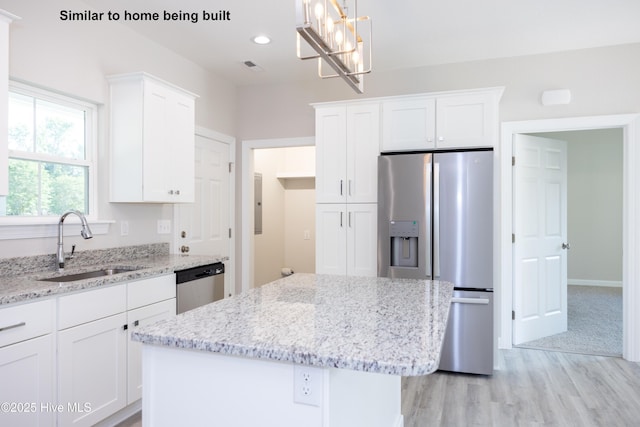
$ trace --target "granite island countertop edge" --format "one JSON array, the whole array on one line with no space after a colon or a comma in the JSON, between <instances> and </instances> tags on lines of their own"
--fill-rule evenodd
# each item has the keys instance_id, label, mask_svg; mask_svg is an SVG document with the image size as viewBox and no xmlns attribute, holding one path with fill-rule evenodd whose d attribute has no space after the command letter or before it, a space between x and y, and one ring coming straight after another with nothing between
<instances>
[{"instance_id":1,"label":"granite island countertop edge","mask_svg":"<svg viewBox=\"0 0 640 427\"><path fill-rule=\"evenodd\" d=\"M359 295L352 288L364 289L364 300L371 300L373 305L358 306L357 301L331 297L331 291L313 288L312 283L316 277L326 279L334 276L307 274L296 274L224 300L219 301L132 332L132 339L148 345L207 352L223 355L284 362L330 368L350 369L367 372L407 376L427 375L437 370L454 284L439 281L377 278L350 278L346 276L335 276L335 280L345 284L350 297ZM432 307L422 308L419 302L407 308L402 296L376 295L385 280L394 285L400 282L409 287L413 281L419 286L430 286L431 291L424 290ZM302 289L308 294L313 290L317 304L307 306L306 312L295 312L307 303L294 296ZM280 321L269 316L286 316L287 311L292 311L294 317ZM379 287L373 292L365 290L367 279ZM233 323L225 312L238 314ZM311 312L310 322L299 322ZM288 306L282 304L284 299L294 301ZM411 309L415 309L415 324L412 320ZM350 305L343 310L339 307L344 304ZM288 323L300 323L291 328ZM377 321L375 328L370 326Z\"/></svg>"}]
</instances>

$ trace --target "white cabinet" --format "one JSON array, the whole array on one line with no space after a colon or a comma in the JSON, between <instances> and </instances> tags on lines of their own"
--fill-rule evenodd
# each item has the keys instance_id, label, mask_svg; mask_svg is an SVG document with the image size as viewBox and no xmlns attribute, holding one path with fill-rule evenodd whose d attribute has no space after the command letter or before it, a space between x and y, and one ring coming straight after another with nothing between
<instances>
[{"instance_id":1,"label":"white cabinet","mask_svg":"<svg viewBox=\"0 0 640 427\"><path fill-rule=\"evenodd\" d=\"M58 424L68 426L90 426L141 398L141 344L131 340L131 334L136 327L173 316L176 311L175 290L175 274L170 274L101 289L97 289L58 298L59 319L58 346L59 391L58 402L65 405L75 405L79 410L61 412Z\"/></svg>"},{"instance_id":2,"label":"white cabinet","mask_svg":"<svg viewBox=\"0 0 640 427\"><path fill-rule=\"evenodd\" d=\"M33 303L18 305L0 309L0 375L2 386L0 386L0 402L10 405L0 413L0 424L9 426L55 426L55 412L49 405L55 405L55 391L54 344L53 333L55 303L52 299Z\"/></svg>"},{"instance_id":3,"label":"white cabinet","mask_svg":"<svg viewBox=\"0 0 640 427\"><path fill-rule=\"evenodd\" d=\"M471 91L433 94L389 99L382 101L383 128L381 146L383 152L495 146L498 135L498 103L504 88L491 88Z\"/></svg>"},{"instance_id":4,"label":"white cabinet","mask_svg":"<svg viewBox=\"0 0 640 427\"><path fill-rule=\"evenodd\" d=\"M381 151L400 151L423 150L435 147L435 98L421 97L419 98L385 100L382 104L382 114L383 118L382 131Z\"/></svg>"},{"instance_id":5,"label":"white cabinet","mask_svg":"<svg viewBox=\"0 0 640 427\"><path fill-rule=\"evenodd\" d=\"M128 332L127 363L128 370L127 381L127 404L131 404L142 397L142 343L131 340L131 335L137 327L145 325L174 316L176 312L176 289L175 274L163 276L129 283L127 293L128 308L127 317Z\"/></svg>"},{"instance_id":6,"label":"white cabinet","mask_svg":"<svg viewBox=\"0 0 640 427\"><path fill-rule=\"evenodd\" d=\"M135 73L109 77L110 86L111 134L111 202L140 202L163 203L194 202L194 179L195 95L145 73Z\"/></svg>"},{"instance_id":7,"label":"white cabinet","mask_svg":"<svg viewBox=\"0 0 640 427\"><path fill-rule=\"evenodd\" d=\"M58 423L65 426L91 426L126 406L126 356L127 335L126 326L126 284L60 297L58 301L59 321L58 344L58 402L66 406L73 405L77 410L66 410L60 413Z\"/></svg>"},{"instance_id":8,"label":"white cabinet","mask_svg":"<svg viewBox=\"0 0 640 427\"><path fill-rule=\"evenodd\" d=\"M316 272L320 274L333 274L367 276L377 276L377 203L369 204L316 204L316 233L317 237L316 256Z\"/></svg>"},{"instance_id":9,"label":"white cabinet","mask_svg":"<svg viewBox=\"0 0 640 427\"><path fill-rule=\"evenodd\" d=\"M316 106L316 202L321 203L375 203L377 199L377 157L379 153L379 102L362 104L344 105Z\"/></svg>"}]
</instances>

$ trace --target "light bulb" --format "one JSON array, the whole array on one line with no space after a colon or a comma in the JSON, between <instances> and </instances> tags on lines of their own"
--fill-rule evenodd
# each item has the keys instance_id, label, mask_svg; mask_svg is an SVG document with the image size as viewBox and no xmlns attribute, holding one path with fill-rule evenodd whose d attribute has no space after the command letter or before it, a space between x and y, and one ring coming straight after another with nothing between
<instances>
[{"instance_id":1,"label":"light bulb","mask_svg":"<svg viewBox=\"0 0 640 427\"><path fill-rule=\"evenodd\" d=\"M322 4L321 3L317 3L314 10L316 19L320 21L323 17L324 13L324 9Z\"/></svg>"},{"instance_id":2,"label":"light bulb","mask_svg":"<svg viewBox=\"0 0 640 427\"><path fill-rule=\"evenodd\" d=\"M343 35L342 31L338 29L335 33L335 40L337 45L339 46L342 44L343 40Z\"/></svg>"}]
</instances>

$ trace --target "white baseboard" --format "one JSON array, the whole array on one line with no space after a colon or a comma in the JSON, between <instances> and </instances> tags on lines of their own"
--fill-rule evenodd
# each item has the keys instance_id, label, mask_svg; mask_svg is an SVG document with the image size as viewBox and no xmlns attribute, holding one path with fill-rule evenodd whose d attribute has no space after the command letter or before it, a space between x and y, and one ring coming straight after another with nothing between
<instances>
[{"instance_id":1,"label":"white baseboard","mask_svg":"<svg viewBox=\"0 0 640 427\"><path fill-rule=\"evenodd\" d=\"M622 287L622 281L611 281L597 280L575 279L568 279L568 285L592 286L611 287Z\"/></svg>"}]
</instances>

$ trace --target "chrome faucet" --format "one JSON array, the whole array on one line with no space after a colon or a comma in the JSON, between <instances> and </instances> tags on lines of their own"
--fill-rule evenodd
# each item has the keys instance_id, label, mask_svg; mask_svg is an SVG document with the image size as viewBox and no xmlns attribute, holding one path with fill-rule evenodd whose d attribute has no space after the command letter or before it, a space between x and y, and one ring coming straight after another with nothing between
<instances>
[{"instance_id":1,"label":"chrome faucet","mask_svg":"<svg viewBox=\"0 0 640 427\"><path fill-rule=\"evenodd\" d=\"M58 271L61 272L64 270L65 262L66 259L64 254L63 241L63 223L66 217L70 214L74 214L80 218L82 228L81 231L81 236L85 239L89 239L93 237L92 233L85 217L82 213L76 210L69 210L61 215L58 225L58 236L57 257ZM71 258L75 249L75 244L73 247Z\"/></svg>"}]
</instances>

